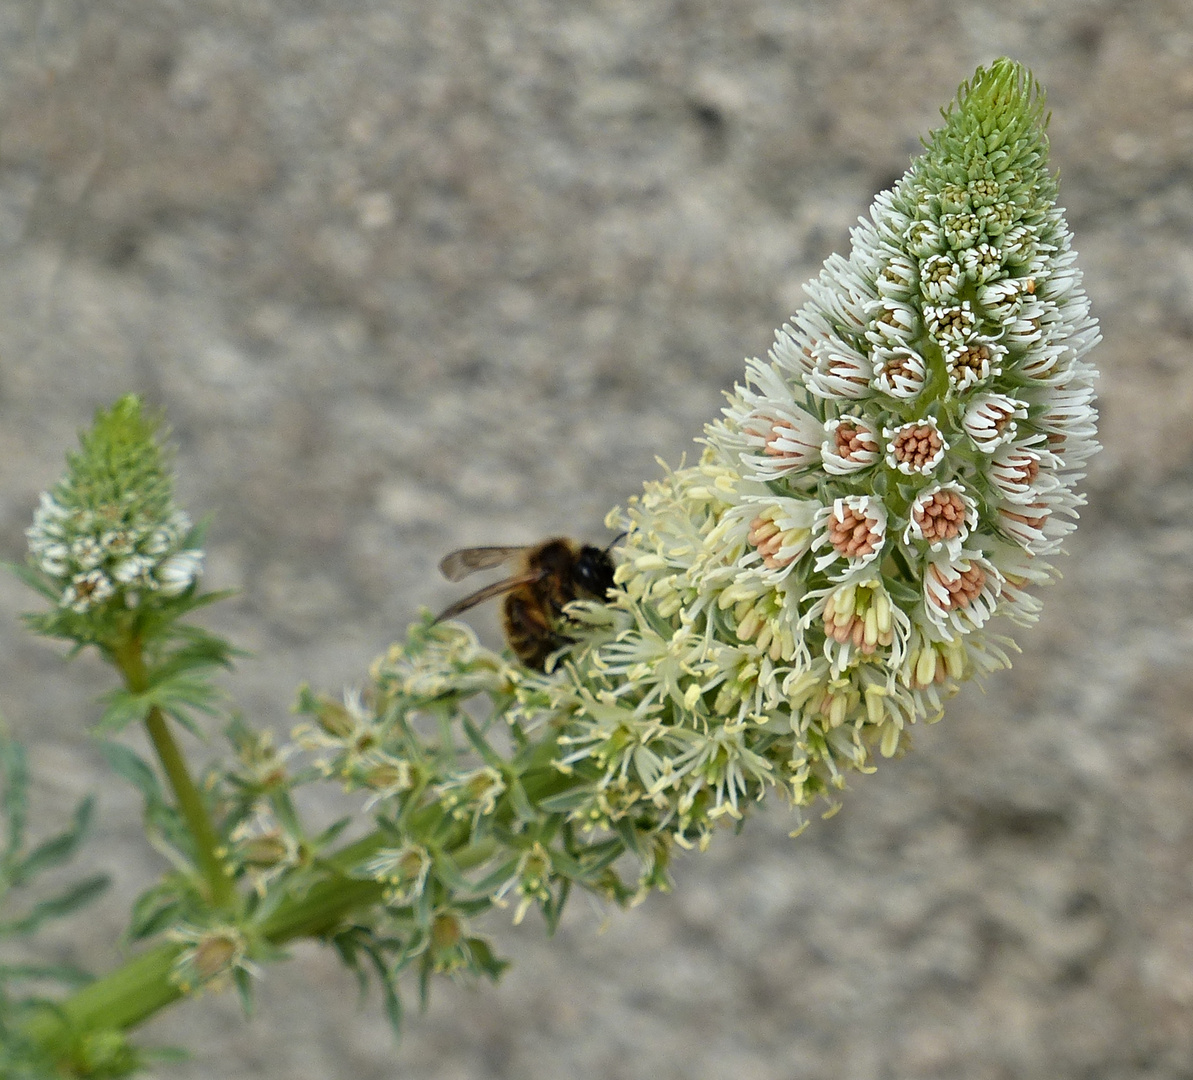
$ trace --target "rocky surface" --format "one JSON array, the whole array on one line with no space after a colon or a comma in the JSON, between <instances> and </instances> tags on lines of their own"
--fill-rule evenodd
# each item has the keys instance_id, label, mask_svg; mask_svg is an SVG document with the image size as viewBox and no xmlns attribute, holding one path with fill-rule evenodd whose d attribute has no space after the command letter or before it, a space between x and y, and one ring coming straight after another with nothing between
<instances>
[{"instance_id":1,"label":"rocky surface","mask_svg":"<svg viewBox=\"0 0 1193 1080\"><path fill-rule=\"evenodd\" d=\"M908 756L852 783L841 812L790 841L786 812L774 806L677 866L675 891L627 913L602 913L578 899L554 941L536 924L490 923L514 967L498 988L443 987L395 1046L375 999L359 1005L351 978L314 946L267 972L251 1023L228 997L209 997L153 1021L146 1036L192 1047L193 1061L160 1069L163 1077L712 1080L1188 1078L1193 1057L1193 187L1193 20L1185 0L976 3L938 0L192 0L188 2L7 0L0 16L0 548L17 559L33 505L94 408L132 389L167 408L179 449L180 495L197 516L213 510L208 583L242 590L210 622L256 653L227 682L248 716L281 729L300 680L333 690L354 681L421 605L447 601L434 564L453 545L529 541L558 531L599 540L604 512L685 453L742 367L801 300L800 287L906 162L962 78L1003 52L1030 65L1049 90L1054 164L1105 341L1097 351L1105 450L1092 464L1084 522L1015 669L960 697ZM98 833L85 861L111 869L117 885L90 918L50 938L49 952L106 969L129 901L162 867L141 839L137 800L108 775L87 733L104 672L26 637L14 619L30 598L0 578L0 709L31 749L45 828L86 789L100 790ZM493 612L475 618L493 641Z\"/></svg>"}]
</instances>

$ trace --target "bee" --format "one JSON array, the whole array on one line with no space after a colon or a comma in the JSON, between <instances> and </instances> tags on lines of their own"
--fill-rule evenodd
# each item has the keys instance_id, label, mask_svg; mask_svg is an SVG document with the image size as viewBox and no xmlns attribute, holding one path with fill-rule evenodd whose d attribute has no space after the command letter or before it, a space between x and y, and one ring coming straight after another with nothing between
<instances>
[{"instance_id":1,"label":"bee","mask_svg":"<svg viewBox=\"0 0 1193 1080\"><path fill-rule=\"evenodd\" d=\"M566 620L563 608L574 599L606 600L614 588L614 565L608 550L558 537L530 546L493 546L466 548L451 552L440 561L439 569L449 581L458 581L479 570L514 563L514 574L472 593L445 609L435 621L452 618L480 603L504 594L502 619L505 636L510 648L527 667L542 671L550 654L572 641L562 630Z\"/></svg>"}]
</instances>

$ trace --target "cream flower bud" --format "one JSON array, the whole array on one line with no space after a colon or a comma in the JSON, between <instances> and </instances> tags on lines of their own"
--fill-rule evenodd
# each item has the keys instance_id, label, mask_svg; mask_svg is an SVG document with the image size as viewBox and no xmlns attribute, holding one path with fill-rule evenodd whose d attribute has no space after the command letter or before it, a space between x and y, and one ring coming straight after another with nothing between
<instances>
[{"instance_id":1,"label":"cream flower bud","mask_svg":"<svg viewBox=\"0 0 1193 1080\"><path fill-rule=\"evenodd\" d=\"M863 417L845 416L828 421L824 426L826 438L821 448L821 457L824 469L830 474L841 476L852 474L869 467L881 459L882 452L876 432Z\"/></svg>"},{"instance_id":2,"label":"cream flower bud","mask_svg":"<svg viewBox=\"0 0 1193 1080\"><path fill-rule=\"evenodd\" d=\"M870 386L872 367L869 358L838 339L828 338L815 343L811 350L816 362L814 370L808 375L808 389L818 396L829 399L857 399L868 396L872 393Z\"/></svg>"},{"instance_id":3,"label":"cream flower bud","mask_svg":"<svg viewBox=\"0 0 1193 1080\"><path fill-rule=\"evenodd\" d=\"M1002 363L1007 350L995 340L982 337L975 337L966 341L953 344L945 350L946 367L951 381L958 392L965 391L1002 374Z\"/></svg>"},{"instance_id":4,"label":"cream flower bud","mask_svg":"<svg viewBox=\"0 0 1193 1080\"><path fill-rule=\"evenodd\" d=\"M906 302L914 296L918 277L915 260L903 253L894 253L878 272L875 281L876 289L883 298Z\"/></svg>"},{"instance_id":5,"label":"cream flower bud","mask_svg":"<svg viewBox=\"0 0 1193 1080\"><path fill-rule=\"evenodd\" d=\"M930 336L943 347L967 341L974 333L976 326L976 317L969 300L964 300L959 303L938 305L926 305L924 309L924 318Z\"/></svg>"},{"instance_id":6,"label":"cream flower bud","mask_svg":"<svg viewBox=\"0 0 1193 1080\"><path fill-rule=\"evenodd\" d=\"M922 356L911 348L899 347L892 349L876 349L873 354L874 387L890 396L905 400L915 398L923 390L926 377L926 366Z\"/></svg>"},{"instance_id":7,"label":"cream flower bud","mask_svg":"<svg viewBox=\"0 0 1193 1080\"><path fill-rule=\"evenodd\" d=\"M999 447L1014 440L1018 432L1017 421L1027 418L1027 406L1024 402L1004 394L984 393L974 397L966 409L963 422L964 429L977 447L984 453L991 454Z\"/></svg>"},{"instance_id":8,"label":"cream flower bud","mask_svg":"<svg viewBox=\"0 0 1193 1080\"><path fill-rule=\"evenodd\" d=\"M1027 502L1041 493L1053 490L1060 482L1055 472L1059 461L1047 450L1044 436L1036 435L1024 441L1002 445L991 457L986 475L1002 496L1010 502Z\"/></svg>"},{"instance_id":9,"label":"cream flower bud","mask_svg":"<svg viewBox=\"0 0 1193 1080\"><path fill-rule=\"evenodd\" d=\"M749 522L746 541L756 552L766 571L768 580L777 581L787 576L793 566L811 547L814 523L819 514L819 504L811 500L775 499L769 504L755 504L758 511Z\"/></svg>"},{"instance_id":10,"label":"cream flower bud","mask_svg":"<svg viewBox=\"0 0 1193 1080\"><path fill-rule=\"evenodd\" d=\"M176 596L186 591L199 578L204 554L201 550L192 549L176 552L169 556L158 565L156 572L162 594L166 596Z\"/></svg>"},{"instance_id":11,"label":"cream flower bud","mask_svg":"<svg viewBox=\"0 0 1193 1080\"><path fill-rule=\"evenodd\" d=\"M979 289L977 295L979 304L989 318L1002 325L1007 325L1017 318L1023 304L1023 298L1026 293L1024 281L1016 278L1005 278L988 283Z\"/></svg>"},{"instance_id":12,"label":"cream flower bud","mask_svg":"<svg viewBox=\"0 0 1193 1080\"><path fill-rule=\"evenodd\" d=\"M936 304L951 300L958 295L965 273L964 267L950 254L937 254L931 256L922 263L920 269L920 290L925 298Z\"/></svg>"},{"instance_id":13,"label":"cream flower bud","mask_svg":"<svg viewBox=\"0 0 1193 1080\"><path fill-rule=\"evenodd\" d=\"M870 323L865 336L870 344L878 348L911 347L915 341L918 330L918 317L912 305L899 299L885 297L869 306Z\"/></svg>"},{"instance_id":14,"label":"cream flower bud","mask_svg":"<svg viewBox=\"0 0 1193 1080\"><path fill-rule=\"evenodd\" d=\"M947 638L979 628L992 616L1001 589L1002 577L988 560L976 552L963 550L956 553L944 552L942 556L930 562L924 575L924 601L927 617Z\"/></svg>"},{"instance_id":15,"label":"cream flower bud","mask_svg":"<svg viewBox=\"0 0 1193 1080\"><path fill-rule=\"evenodd\" d=\"M94 569L75 575L62 596L62 604L76 613L82 613L101 604L114 593L115 588L111 580L101 570Z\"/></svg>"},{"instance_id":16,"label":"cream flower bud","mask_svg":"<svg viewBox=\"0 0 1193 1080\"><path fill-rule=\"evenodd\" d=\"M878 577L859 580L854 576L828 593L822 603L813 607L811 614L822 621L826 638L825 651L831 662L831 672L837 677L860 657L869 657L881 652L888 654L888 662L895 666L902 662L902 655L910 624L908 618L892 601L888 592Z\"/></svg>"}]
</instances>

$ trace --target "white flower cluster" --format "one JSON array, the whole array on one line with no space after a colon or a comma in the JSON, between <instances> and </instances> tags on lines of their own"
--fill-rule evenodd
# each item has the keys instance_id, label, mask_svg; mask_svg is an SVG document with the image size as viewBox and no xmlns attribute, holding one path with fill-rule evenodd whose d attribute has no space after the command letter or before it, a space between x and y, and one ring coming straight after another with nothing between
<instances>
[{"instance_id":1,"label":"white flower cluster","mask_svg":"<svg viewBox=\"0 0 1193 1080\"><path fill-rule=\"evenodd\" d=\"M1099 339L1049 172L1039 90L1010 61L1001 61L966 88L924 155L853 231L850 257L833 256L808 290L811 300L778 333L768 361L751 360L720 421L708 426L702 462L651 485L614 526L628 530L617 578L624 590L602 639L569 665L573 678L549 693L554 706L568 712L561 765L599 770L586 820L606 826L648 808L674 822L678 838L778 786L798 806L841 782L842 770L870 768L872 746L893 755L908 723L939 717L942 702L964 680L1007 665L1010 641L989 629L996 614L1022 625L1036 620L1039 603L1029 590L1052 576L1047 561L1071 530L1083 499L1074 489L1096 445L1091 368L1082 358Z\"/></svg>"},{"instance_id":2,"label":"white flower cluster","mask_svg":"<svg viewBox=\"0 0 1193 1080\"><path fill-rule=\"evenodd\" d=\"M184 546L192 525L185 512L175 509L152 520L121 504L67 508L50 493L43 493L31 527L26 532L32 564L61 587L59 605L80 615L114 600L126 607L136 607L144 593L155 592L168 597L180 596L195 583L201 570L202 551Z\"/></svg>"}]
</instances>

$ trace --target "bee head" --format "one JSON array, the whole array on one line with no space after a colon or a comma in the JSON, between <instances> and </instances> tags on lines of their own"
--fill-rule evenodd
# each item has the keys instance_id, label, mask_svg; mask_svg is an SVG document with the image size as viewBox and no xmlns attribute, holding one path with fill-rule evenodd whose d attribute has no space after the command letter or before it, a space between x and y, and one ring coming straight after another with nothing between
<instances>
[{"instance_id":1,"label":"bee head","mask_svg":"<svg viewBox=\"0 0 1193 1080\"><path fill-rule=\"evenodd\" d=\"M614 577L614 563L607 551L588 544L581 546L577 556L573 573L573 579L577 587L593 597L604 601L615 588Z\"/></svg>"}]
</instances>

